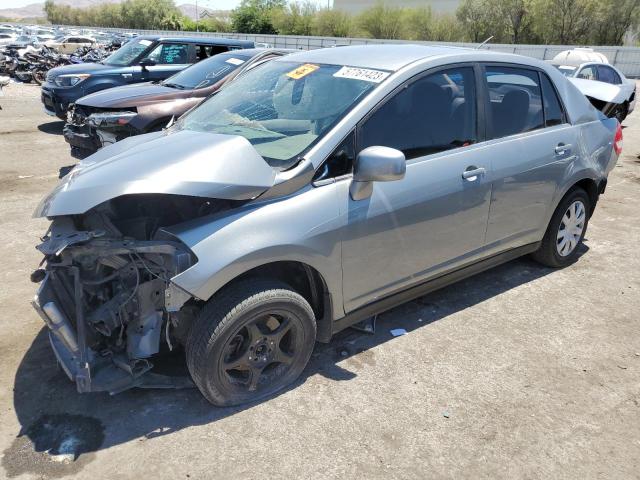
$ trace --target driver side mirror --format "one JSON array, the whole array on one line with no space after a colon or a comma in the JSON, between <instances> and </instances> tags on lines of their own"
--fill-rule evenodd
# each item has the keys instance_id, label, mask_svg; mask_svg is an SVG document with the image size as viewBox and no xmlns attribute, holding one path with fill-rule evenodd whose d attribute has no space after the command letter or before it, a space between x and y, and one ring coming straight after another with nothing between
<instances>
[{"instance_id":1,"label":"driver side mirror","mask_svg":"<svg viewBox=\"0 0 640 480\"><path fill-rule=\"evenodd\" d=\"M145 67L148 67L156 65L156 62L152 60L149 58L143 58L139 63L143 70L147 68Z\"/></svg>"},{"instance_id":2,"label":"driver side mirror","mask_svg":"<svg viewBox=\"0 0 640 480\"><path fill-rule=\"evenodd\" d=\"M380 181L394 181L404 178L406 170L406 159L404 154L399 150L382 146L372 146L361 151L358 155L355 162L353 180L350 187L350 193L353 200L360 200L370 197L373 191L373 182Z\"/></svg>"}]
</instances>

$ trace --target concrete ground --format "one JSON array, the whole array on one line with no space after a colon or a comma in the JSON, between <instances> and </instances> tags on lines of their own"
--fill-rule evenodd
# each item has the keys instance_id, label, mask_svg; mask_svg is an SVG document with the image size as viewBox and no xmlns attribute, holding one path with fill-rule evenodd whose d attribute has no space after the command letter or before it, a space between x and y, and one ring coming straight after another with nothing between
<instances>
[{"instance_id":1,"label":"concrete ground","mask_svg":"<svg viewBox=\"0 0 640 480\"><path fill-rule=\"evenodd\" d=\"M39 318L28 304L36 288L28 279L42 258L34 248L48 223L29 216L40 199L56 184L58 169L73 162L61 134L62 123L42 113L37 86L11 84L0 102L0 256L4 260L0 275L0 425L1 478L172 478L210 479L371 478L574 478L640 479L640 256L637 251L640 238L640 113L626 120L624 155L610 177L609 186L593 217L579 261L565 270L545 269L527 259L518 260L385 313L379 319L375 336L346 331L328 345L318 345L308 369L295 387L268 401L247 408L212 408L196 390L174 391L133 390L113 397L103 394L77 394L74 387L56 367ZM394 338L389 330L402 327L409 333Z\"/></svg>"}]
</instances>

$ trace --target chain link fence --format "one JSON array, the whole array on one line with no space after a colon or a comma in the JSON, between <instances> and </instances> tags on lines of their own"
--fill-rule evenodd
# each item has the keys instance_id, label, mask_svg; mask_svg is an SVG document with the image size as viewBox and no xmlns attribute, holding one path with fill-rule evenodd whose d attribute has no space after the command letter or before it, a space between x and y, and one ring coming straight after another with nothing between
<instances>
[{"instance_id":1,"label":"chain link fence","mask_svg":"<svg viewBox=\"0 0 640 480\"><path fill-rule=\"evenodd\" d=\"M277 48L291 48L304 50L349 45L380 44L398 43L403 44L445 45L474 48L479 45L475 43L456 43L421 41L370 39L362 38L352 38L305 36L273 35L197 32L153 30L135 30L111 28L100 28L101 31L122 33L131 32L147 35L180 36L210 36L249 40L259 43L264 43ZM640 78L640 47L594 46L594 50L605 55L610 63L622 71L629 78ZM519 54L543 60L549 60L562 51L576 47L567 45L532 45L494 44L488 43L481 48L501 52ZM87 27L69 27L80 29Z\"/></svg>"}]
</instances>

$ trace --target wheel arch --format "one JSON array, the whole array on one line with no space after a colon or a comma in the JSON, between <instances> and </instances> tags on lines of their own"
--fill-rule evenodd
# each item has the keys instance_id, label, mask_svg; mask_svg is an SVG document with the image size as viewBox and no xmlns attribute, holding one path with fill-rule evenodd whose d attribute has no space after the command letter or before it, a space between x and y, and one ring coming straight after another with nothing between
<instances>
[{"instance_id":1,"label":"wheel arch","mask_svg":"<svg viewBox=\"0 0 640 480\"><path fill-rule=\"evenodd\" d=\"M290 286L308 301L315 314L317 326L317 340L321 342L328 342L331 336L333 317L332 298L327 283L320 272L309 264L300 261L286 260L279 260L253 267L229 281L218 290L225 289L234 284L253 278L280 280Z\"/></svg>"}]
</instances>

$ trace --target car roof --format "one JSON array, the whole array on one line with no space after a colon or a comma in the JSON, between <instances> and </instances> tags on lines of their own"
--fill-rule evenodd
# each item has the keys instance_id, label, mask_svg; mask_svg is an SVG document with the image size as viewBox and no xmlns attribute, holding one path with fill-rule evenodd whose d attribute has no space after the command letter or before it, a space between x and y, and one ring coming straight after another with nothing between
<instances>
[{"instance_id":1,"label":"car roof","mask_svg":"<svg viewBox=\"0 0 640 480\"><path fill-rule=\"evenodd\" d=\"M283 61L293 61L342 65L364 68L370 68L395 71L416 61L430 57L468 53L473 53L479 55L485 55L488 51L456 47L433 45L399 44L381 44L379 45L364 45L327 48L305 51L289 55Z\"/></svg>"},{"instance_id":2,"label":"car roof","mask_svg":"<svg viewBox=\"0 0 640 480\"><path fill-rule=\"evenodd\" d=\"M254 41L239 40L220 37L195 37L169 36L147 35L145 36L137 36L136 39L143 39L155 41L172 41L188 43L212 44L217 45L242 46L250 47L254 45Z\"/></svg>"}]
</instances>

